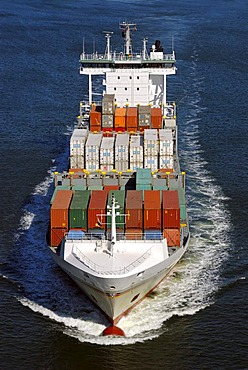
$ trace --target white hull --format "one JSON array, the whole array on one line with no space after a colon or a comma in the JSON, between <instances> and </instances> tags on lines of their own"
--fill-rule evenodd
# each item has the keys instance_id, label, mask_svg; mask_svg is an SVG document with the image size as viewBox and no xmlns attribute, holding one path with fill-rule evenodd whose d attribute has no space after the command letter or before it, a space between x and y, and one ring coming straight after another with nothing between
<instances>
[{"instance_id":1,"label":"white hull","mask_svg":"<svg viewBox=\"0 0 248 370\"><path fill-rule=\"evenodd\" d=\"M112 325L116 325L121 318L126 315L129 311L146 297L150 292L154 290L159 283L166 277L179 260L180 260L187 249L189 240L189 237L184 247L179 248L174 254L160 263L147 269L139 278L137 272L128 276L124 275L123 276L119 275L114 277L90 275L87 271L87 278L84 271L63 260L51 247L53 257L55 261L74 281L85 294L89 297L92 302L100 308L112 324ZM115 288L113 293L108 287L111 286Z\"/></svg>"}]
</instances>

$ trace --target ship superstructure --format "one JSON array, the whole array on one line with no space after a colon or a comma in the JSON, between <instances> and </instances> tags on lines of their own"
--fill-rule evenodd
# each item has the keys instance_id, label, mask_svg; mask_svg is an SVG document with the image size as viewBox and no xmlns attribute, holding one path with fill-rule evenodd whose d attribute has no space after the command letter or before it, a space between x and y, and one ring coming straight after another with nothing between
<instances>
[{"instance_id":1,"label":"ship superstructure","mask_svg":"<svg viewBox=\"0 0 248 370\"><path fill-rule=\"evenodd\" d=\"M189 230L185 194L185 173L181 172L178 157L176 114L176 103L166 101L166 76L176 73L174 51L165 55L158 39L147 52L147 38L143 39L142 52L134 54L132 49L131 32L136 30L136 24L123 22L119 26L125 41L124 49L117 53L111 49L111 32L105 32L106 42L105 54L80 54L80 74L88 76L89 94L89 102L80 102L80 113L77 126L74 130L70 142L70 161L69 170L62 173L55 173L55 188L51 203L51 223L49 233L49 244L55 261L77 284L84 292L106 315L113 326L136 305L150 293L163 280L186 251L189 241ZM103 94L100 102L95 102L92 85L93 76L103 76Z\"/></svg>"}]
</instances>

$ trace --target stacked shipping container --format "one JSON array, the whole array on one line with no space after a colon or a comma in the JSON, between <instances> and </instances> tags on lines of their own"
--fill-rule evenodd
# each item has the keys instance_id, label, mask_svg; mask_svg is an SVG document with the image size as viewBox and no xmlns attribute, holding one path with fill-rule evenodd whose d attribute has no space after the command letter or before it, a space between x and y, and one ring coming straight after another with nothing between
<instances>
[{"instance_id":1,"label":"stacked shipping container","mask_svg":"<svg viewBox=\"0 0 248 370\"><path fill-rule=\"evenodd\" d=\"M130 169L134 171L137 171L138 168L143 168L143 136L137 135L138 136L132 135L130 139L130 151L129 149L130 157L129 156L130 164Z\"/></svg>"},{"instance_id":2,"label":"stacked shipping container","mask_svg":"<svg viewBox=\"0 0 248 370\"><path fill-rule=\"evenodd\" d=\"M118 134L116 135L115 148L115 169L118 171L126 171L129 167L129 135L128 133L124 133L122 134Z\"/></svg>"},{"instance_id":3,"label":"stacked shipping container","mask_svg":"<svg viewBox=\"0 0 248 370\"><path fill-rule=\"evenodd\" d=\"M105 94L102 99L102 131L113 131L114 125L114 111L115 107L114 102L115 104L115 98L114 94Z\"/></svg>"},{"instance_id":4,"label":"stacked shipping container","mask_svg":"<svg viewBox=\"0 0 248 370\"><path fill-rule=\"evenodd\" d=\"M146 129L144 132L144 168L149 168L153 171L156 171L158 168L158 143L157 130L155 129Z\"/></svg>"},{"instance_id":5,"label":"stacked shipping container","mask_svg":"<svg viewBox=\"0 0 248 370\"><path fill-rule=\"evenodd\" d=\"M107 232L107 237L110 237L111 227L111 220L110 216L105 217L108 210L107 205L111 207L113 194L119 206L117 212L116 223L117 233L125 234L127 239L140 239L143 232L146 239L161 239L161 231L166 239L169 247L180 246L180 222L186 222L186 212L185 195L183 189L175 190L127 190L125 195L125 190L120 190L117 185L109 185L103 190L78 190L74 191L61 189L62 188L55 189L50 212L51 226L51 246L58 246L70 229L78 229L86 231L92 234L103 235ZM150 171L146 169L139 169L137 181L141 186L146 186L151 182Z\"/></svg>"},{"instance_id":6,"label":"stacked shipping container","mask_svg":"<svg viewBox=\"0 0 248 370\"><path fill-rule=\"evenodd\" d=\"M169 129L160 129L159 132L159 168L167 168L172 169L173 167L173 140L172 131Z\"/></svg>"},{"instance_id":7,"label":"stacked shipping container","mask_svg":"<svg viewBox=\"0 0 248 370\"><path fill-rule=\"evenodd\" d=\"M100 169L99 156L100 155L99 151L102 138L102 134L100 133L95 134L93 133L89 133L85 148L85 166L87 170L89 170L93 171Z\"/></svg>"},{"instance_id":8,"label":"stacked shipping container","mask_svg":"<svg viewBox=\"0 0 248 370\"><path fill-rule=\"evenodd\" d=\"M126 208L125 212L126 214L126 218L125 231L126 239L141 239L141 238L143 231L143 210L142 191L136 190L127 190L126 197Z\"/></svg>"},{"instance_id":9,"label":"stacked shipping container","mask_svg":"<svg viewBox=\"0 0 248 370\"><path fill-rule=\"evenodd\" d=\"M180 210L178 192L177 190L162 190L162 209L163 235L167 240L168 246L180 246Z\"/></svg>"},{"instance_id":10,"label":"stacked shipping container","mask_svg":"<svg viewBox=\"0 0 248 370\"><path fill-rule=\"evenodd\" d=\"M73 193L71 190L60 190L56 192L52 205L50 209L50 237L52 246L58 246L61 242L64 236L68 232L69 226L69 208Z\"/></svg>"},{"instance_id":11,"label":"stacked shipping container","mask_svg":"<svg viewBox=\"0 0 248 370\"><path fill-rule=\"evenodd\" d=\"M110 171L114 169L114 141L115 141L114 137L103 137L102 140L100 148L100 169L104 171Z\"/></svg>"}]
</instances>

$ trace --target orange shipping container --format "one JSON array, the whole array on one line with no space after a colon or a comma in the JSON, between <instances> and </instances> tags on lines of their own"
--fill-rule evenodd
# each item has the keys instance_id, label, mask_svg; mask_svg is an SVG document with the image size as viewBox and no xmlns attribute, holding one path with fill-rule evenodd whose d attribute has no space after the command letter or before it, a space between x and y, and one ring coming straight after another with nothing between
<instances>
[{"instance_id":1,"label":"orange shipping container","mask_svg":"<svg viewBox=\"0 0 248 370\"><path fill-rule=\"evenodd\" d=\"M160 108L155 108L155 107L151 109L151 127L154 128L162 128L162 109Z\"/></svg>"},{"instance_id":2,"label":"orange shipping container","mask_svg":"<svg viewBox=\"0 0 248 370\"><path fill-rule=\"evenodd\" d=\"M130 127L135 127L137 130L138 122L138 111L137 107L128 107L127 109L126 118L126 122L127 128Z\"/></svg>"},{"instance_id":3,"label":"orange shipping container","mask_svg":"<svg viewBox=\"0 0 248 370\"><path fill-rule=\"evenodd\" d=\"M63 228L55 228L50 230L50 242L51 246L55 247L59 246L59 245L63 239L65 235L66 233L67 235L68 230Z\"/></svg>"},{"instance_id":4,"label":"orange shipping container","mask_svg":"<svg viewBox=\"0 0 248 370\"><path fill-rule=\"evenodd\" d=\"M58 190L56 194L52 205L50 211L50 218L51 228L63 228L68 229L68 211L72 197L73 194L72 190Z\"/></svg>"},{"instance_id":5,"label":"orange shipping container","mask_svg":"<svg viewBox=\"0 0 248 370\"><path fill-rule=\"evenodd\" d=\"M143 211L142 194L142 190L127 190L126 201L126 208L125 213L127 214L126 219L126 229L134 228L135 229L142 229L143 227Z\"/></svg>"},{"instance_id":6,"label":"orange shipping container","mask_svg":"<svg viewBox=\"0 0 248 370\"><path fill-rule=\"evenodd\" d=\"M160 194L160 190L144 190L144 230L152 229L161 230L161 205Z\"/></svg>"},{"instance_id":7,"label":"orange shipping container","mask_svg":"<svg viewBox=\"0 0 248 370\"><path fill-rule=\"evenodd\" d=\"M99 106L93 105L91 110L90 113L90 127L91 125L94 126L101 126L101 107Z\"/></svg>"},{"instance_id":8,"label":"orange shipping container","mask_svg":"<svg viewBox=\"0 0 248 370\"><path fill-rule=\"evenodd\" d=\"M163 227L164 229L171 228L180 228L180 212L179 199L177 190L164 190L163 189L162 194L163 223Z\"/></svg>"},{"instance_id":9,"label":"orange shipping container","mask_svg":"<svg viewBox=\"0 0 248 370\"><path fill-rule=\"evenodd\" d=\"M104 187L104 191L105 189L108 193L110 190L119 190L119 185L105 185Z\"/></svg>"},{"instance_id":10,"label":"orange shipping container","mask_svg":"<svg viewBox=\"0 0 248 370\"><path fill-rule=\"evenodd\" d=\"M116 108L115 112L114 121L114 127L117 128L125 128L126 126L126 108Z\"/></svg>"},{"instance_id":11,"label":"orange shipping container","mask_svg":"<svg viewBox=\"0 0 248 370\"><path fill-rule=\"evenodd\" d=\"M101 216L102 214L106 214L106 207L108 195L108 192L104 190L92 190L90 201L88 207L88 228L91 229L97 228L101 229L105 229L106 225L106 218L105 216ZM98 222L99 220L101 223L100 225Z\"/></svg>"},{"instance_id":12,"label":"orange shipping container","mask_svg":"<svg viewBox=\"0 0 248 370\"><path fill-rule=\"evenodd\" d=\"M170 247L176 246L180 246L180 229L164 229L163 232L163 237L167 239L167 245Z\"/></svg>"}]
</instances>

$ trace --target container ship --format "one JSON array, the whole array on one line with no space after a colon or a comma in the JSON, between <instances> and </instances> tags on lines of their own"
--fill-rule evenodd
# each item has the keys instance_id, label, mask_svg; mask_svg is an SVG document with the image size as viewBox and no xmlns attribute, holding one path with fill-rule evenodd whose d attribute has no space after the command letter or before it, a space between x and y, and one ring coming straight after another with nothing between
<instances>
[{"instance_id":1,"label":"container ship","mask_svg":"<svg viewBox=\"0 0 248 370\"><path fill-rule=\"evenodd\" d=\"M80 74L88 76L88 102L81 101L78 119L70 139L70 163L67 170L61 173L54 172L54 191L50 204L50 224L48 234L48 245L55 261L74 281L89 298L108 318L110 325L104 330L103 335L126 335L117 325L120 319L126 315L161 283L186 252L190 239L185 192L185 172L181 172L178 156L178 133L176 121L176 103L166 101L166 77L176 73L174 50L166 55L158 39L147 49L148 40L144 37L140 53L133 53L132 47L131 32L136 30L136 24L122 21L119 26L124 42L120 52L112 51L111 42L112 32L105 32L106 48L104 53L86 54L84 50L80 57ZM102 79L102 92L100 101L94 100L93 81L96 75Z\"/></svg>"}]
</instances>

